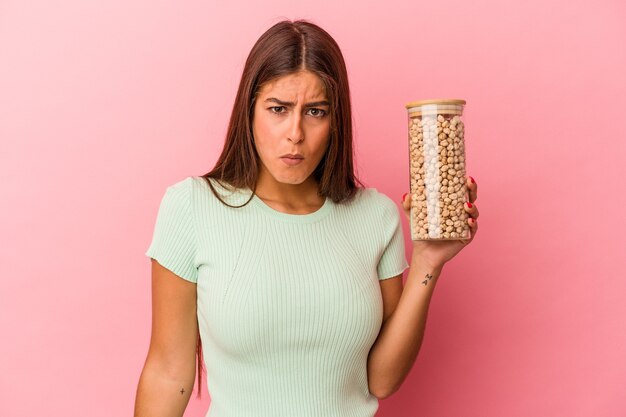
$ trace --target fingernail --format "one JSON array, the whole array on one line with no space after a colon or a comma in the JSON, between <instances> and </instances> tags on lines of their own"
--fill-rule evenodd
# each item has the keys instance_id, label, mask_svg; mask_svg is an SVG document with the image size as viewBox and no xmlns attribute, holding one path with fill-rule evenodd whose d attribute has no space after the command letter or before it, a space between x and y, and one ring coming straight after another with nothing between
<instances>
[{"instance_id":1,"label":"fingernail","mask_svg":"<svg viewBox=\"0 0 626 417\"><path fill-rule=\"evenodd\" d=\"M475 181L471 175L470 178L470 179L472 183L475 183Z\"/></svg>"},{"instance_id":2,"label":"fingernail","mask_svg":"<svg viewBox=\"0 0 626 417\"><path fill-rule=\"evenodd\" d=\"M469 208L472 208L472 206L471 202L467 202Z\"/></svg>"},{"instance_id":3,"label":"fingernail","mask_svg":"<svg viewBox=\"0 0 626 417\"><path fill-rule=\"evenodd\" d=\"M402 198L402 201L404 201L408 193L405 193Z\"/></svg>"}]
</instances>

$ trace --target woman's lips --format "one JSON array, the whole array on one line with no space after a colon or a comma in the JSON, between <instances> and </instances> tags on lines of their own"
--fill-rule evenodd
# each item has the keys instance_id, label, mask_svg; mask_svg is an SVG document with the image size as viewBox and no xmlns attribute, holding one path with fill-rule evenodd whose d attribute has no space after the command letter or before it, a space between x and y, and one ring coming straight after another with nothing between
<instances>
[{"instance_id":1,"label":"woman's lips","mask_svg":"<svg viewBox=\"0 0 626 417\"><path fill-rule=\"evenodd\" d=\"M304 160L301 158L297 158L281 157L281 160L286 164L290 166L294 166L299 164Z\"/></svg>"}]
</instances>

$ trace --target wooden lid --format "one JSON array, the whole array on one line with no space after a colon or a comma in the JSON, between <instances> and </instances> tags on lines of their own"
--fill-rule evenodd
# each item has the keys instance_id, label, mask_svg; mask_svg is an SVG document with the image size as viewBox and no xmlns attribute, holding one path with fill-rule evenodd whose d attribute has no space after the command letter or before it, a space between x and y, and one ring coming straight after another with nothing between
<instances>
[{"instance_id":1,"label":"wooden lid","mask_svg":"<svg viewBox=\"0 0 626 417\"><path fill-rule=\"evenodd\" d=\"M411 102L406 104L405 107L408 109L414 107L418 107L424 105L430 104L453 105L465 105L467 101L460 99L430 99L426 100L423 100Z\"/></svg>"}]
</instances>

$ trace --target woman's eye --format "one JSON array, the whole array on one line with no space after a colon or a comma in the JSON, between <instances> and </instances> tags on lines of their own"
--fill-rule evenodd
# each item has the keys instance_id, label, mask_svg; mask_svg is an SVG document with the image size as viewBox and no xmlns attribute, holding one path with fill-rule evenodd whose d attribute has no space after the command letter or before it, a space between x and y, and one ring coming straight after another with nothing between
<instances>
[{"instance_id":1,"label":"woman's eye","mask_svg":"<svg viewBox=\"0 0 626 417\"><path fill-rule=\"evenodd\" d=\"M270 107L270 112L278 114L283 112L279 111L275 111L275 109L281 110L279 109L284 109L284 106L273 106L275 107Z\"/></svg>"},{"instance_id":2,"label":"woman's eye","mask_svg":"<svg viewBox=\"0 0 626 417\"><path fill-rule=\"evenodd\" d=\"M326 113L324 110L315 108L313 108L309 110L315 113L311 115L315 116L313 117L323 117Z\"/></svg>"}]
</instances>

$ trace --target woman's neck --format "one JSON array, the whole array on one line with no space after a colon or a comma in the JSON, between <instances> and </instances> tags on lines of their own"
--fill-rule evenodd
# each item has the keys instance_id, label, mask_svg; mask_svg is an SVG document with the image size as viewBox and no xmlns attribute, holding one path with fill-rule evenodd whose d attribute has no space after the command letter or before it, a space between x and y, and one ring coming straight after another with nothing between
<instances>
[{"instance_id":1,"label":"woman's neck","mask_svg":"<svg viewBox=\"0 0 626 417\"><path fill-rule=\"evenodd\" d=\"M277 210L294 214L305 214L316 211L324 204L325 198L318 194L319 187L317 182L311 175L305 182L298 184L294 184L282 183L275 180L269 173L259 174L256 187L255 194L268 205Z\"/></svg>"}]
</instances>

